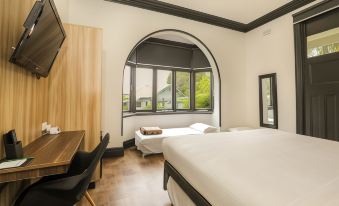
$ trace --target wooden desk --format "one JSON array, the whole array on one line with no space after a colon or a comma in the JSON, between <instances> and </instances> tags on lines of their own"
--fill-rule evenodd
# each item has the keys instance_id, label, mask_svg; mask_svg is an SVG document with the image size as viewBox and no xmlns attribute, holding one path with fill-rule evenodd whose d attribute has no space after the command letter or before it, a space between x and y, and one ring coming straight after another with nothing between
<instances>
[{"instance_id":1,"label":"wooden desk","mask_svg":"<svg viewBox=\"0 0 339 206\"><path fill-rule=\"evenodd\" d=\"M57 174L66 173L75 154L79 148L85 134L85 131L74 131L70 132L63 132L57 135L45 135L37 139L25 147L24 148L24 157L35 157L27 166L5 169L0 170L0 183L16 181L26 179L30 179Z\"/></svg>"}]
</instances>

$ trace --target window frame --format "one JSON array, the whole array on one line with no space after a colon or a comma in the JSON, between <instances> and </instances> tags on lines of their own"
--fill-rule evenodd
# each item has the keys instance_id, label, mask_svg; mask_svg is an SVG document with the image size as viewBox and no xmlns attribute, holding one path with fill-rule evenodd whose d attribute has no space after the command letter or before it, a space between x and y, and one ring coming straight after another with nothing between
<instances>
[{"instance_id":1,"label":"window frame","mask_svg":"<svg viewBox=\"0 0 339 206\"><path fill-rule=\"evenodd\" d=\"M165 114L176 113L180 114L185 113L212 113L214 110L214 80L213 73L211 68L198 68L194 69L190 68L184 68L172 67L156 65L150 65L140 64L132 62L125 64L131 67L130 96L130 102L129 111L122 111L127 117L129 113L130 114L149 114L147 115L156 114ZM136 71L138 67L153 70L152 85L152 110L136 110ZM172 110L165 109L161 110L158 110L157 105L157 88L158 84L157 79L157 71L160 70L172 71ZM209 72L211 78L210 82L211 108L207 109L195 109L195 75L200 72ZM190 109L177 109L176 94L176 72L186 72L190 74Z\"/></svg>"}]
</instances>

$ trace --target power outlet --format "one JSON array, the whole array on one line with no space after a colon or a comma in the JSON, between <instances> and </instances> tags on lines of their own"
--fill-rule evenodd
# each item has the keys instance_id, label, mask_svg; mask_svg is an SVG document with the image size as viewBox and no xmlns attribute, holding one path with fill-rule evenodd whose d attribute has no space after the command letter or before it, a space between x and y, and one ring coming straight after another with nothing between
<instances>
[{"instance_id":1,"label":"power outlet","mask_svg":"<svg viewBox=\"0 0 339 206\"><path fill-rule=\"evenodd\" d=\"M267 36L271 34L272 30L271 29L267 29L263 31L263 36Z\"/></svg>"}]
</instances>

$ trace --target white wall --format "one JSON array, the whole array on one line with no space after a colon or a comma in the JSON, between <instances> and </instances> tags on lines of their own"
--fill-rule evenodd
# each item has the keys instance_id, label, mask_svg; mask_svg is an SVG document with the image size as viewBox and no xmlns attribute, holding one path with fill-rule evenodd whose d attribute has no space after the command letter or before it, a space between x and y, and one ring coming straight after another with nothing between
<instances>
[{"instance_id":1,"label":"white wall","mask_svg":"<svg viewBox=\"0 0 339 206\"><path fill-rule=\"evenodd\" d=\"M112 138L110 146L121 146L124 139L121 135L121 99L123 68L129 53L139 40L153 32L165 29L177 29L190 33L204 42L211 51L215 58L220 70L221 82L221 116L223 128L245 125L259 128L259 114L258 75L268 73L277 73L278 89L279 124L280 129L292 132L296 131L296 120L294 54L293 25L292 14L296 11L279 18L245 34L230 30L182 18L100 0L56 0L60 15L63 20L71 23L103 28L104 41L103 46L103 95L102 128L104 132L109 132ZM171 122L179 120L183 116L175 115L171 117ZM271 35L263 36L263 32L270 29ZM158 116L156 121L162 122L163 118ZM148 122L147 118L141 121Z\"/></svg>"},{"instance_id":2,"label":"white wall","mask_svg":"<svg viewBox=\"0 0 339 206\"><path fill-rule=\"evenodd\" d=\"M123 141L125 141L134 138L135 131L144 126L158 126L161 128L174 128L187 127L192 124L197 123L203 123L217 127L220 127L220 111L219 104L220 100L219 89L219 85L220 83L218 75L219 73L215 62L212 56L204 46L196 39L189 35L181 33L174 31L160 31L150 37L165 36L174 36L181 39L194 44L198 46L205 55L210 63L213 74L214 79L213 80L214 85L213 86L214 106L214 110L212 114L178 114L164 115L140 116L133 116L127 117L123 119Z\"/></svg>"},{"instance_id":3,"label":"white wall","mask_svg":"<svg viewBox=\"0 0 339 206\"><path fill-rule=\"evenodd\" d=\"M69 8L69 0L54 0L54 2L57 8L59 16L60 16L62 22L68 22Z\"/></svg>"},{"instance_id":4,"label":"white wall","mask_svg":"<svg viewBox=\"0 0 339 206\"><path fill-rule=\"evenodd\" d=\"M259 127L259 90L258 75L270 73L277 73L278 112L279 118L279 128L288 131L295 132L296 126L295 83L294 46L293 21L290 15L287 15L246 34L246 65L247 71L246 75L247 89L247 104L246 108L247 116L247 124L253 127ZM266 36L262 35L266 29L271 29L271 34Z\"/></svg>"},{"instance_id":5,"label":"white wall","mask_svg":"<svg viewBox=\"0 0 339 206\"><path fill-rule=\"evenodd\" d=\"M123 68L129 53L135 44L145 36L155 31L166 29L178 29L192 34L204 42L211 51L217 61L220 71L221 79L222 95L221 99L222 109L221 115L223 128L232 126L243 125L246 114L245 105L245 92L246 86L243 82L242 78L245 71L245 34L238 32L206 24L164 14L109 2L101 0L71 0L69 4L68 22L72 23L103 28L103 85L102 126L104 132L109 132L112 138L110 146L121 146L123 139L121 136L121 101Z\"/></svg>"},{"instance_id":6,"label":"white wall","mask_svg":"<svg viewBox=\"0 0 339 206\"><path fill-rule=\"evenodd\" d=\"M279 129L291 132L296 132L296 99L295 76L294 38L293 27L293 19L292 14L311 5L320 2L318 1L313 3L281 17L245 34L246 36L246 79L247 87L246 116L248 126L259 127L259 92L258 75L270 73L277 73L278 112L279 118ZM271 34L264 36L263 33L268 30L271 30Z\"/></svg>"}]
</instances>

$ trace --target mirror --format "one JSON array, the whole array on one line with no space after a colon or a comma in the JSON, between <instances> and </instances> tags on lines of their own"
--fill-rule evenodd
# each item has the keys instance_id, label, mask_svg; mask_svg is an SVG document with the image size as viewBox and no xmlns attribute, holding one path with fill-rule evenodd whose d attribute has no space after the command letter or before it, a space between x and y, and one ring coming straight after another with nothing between
<instances>
[{"instance_id":1,"label":"mirror","mask_svg":"<svg viewBox=\"0 0 339 206\"><path fill-rule=\"evenodd\" d=\"M259 78L259 93L260 115L260 126L263 127L278 129L278 119L277 98L276 76L275 72L272 74L260 75Z\"/></svg>"}]
</instances>

